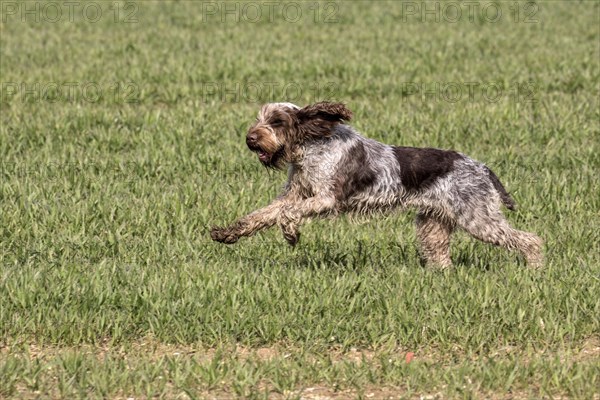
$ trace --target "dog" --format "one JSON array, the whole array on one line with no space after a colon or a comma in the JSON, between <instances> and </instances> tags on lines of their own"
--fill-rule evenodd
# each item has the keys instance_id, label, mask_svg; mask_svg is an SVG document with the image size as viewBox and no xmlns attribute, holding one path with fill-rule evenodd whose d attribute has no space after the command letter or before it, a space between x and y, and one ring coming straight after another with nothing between
<instances>
[{"instance_id":1,"label":"dog","mask_svg":"<svg viewBox=\"0 0 600 400\"><path fill-rule=\"evenodd\" d=\"M520 252L531 266L538 267L543 264L542 239L535 234L514 229L508 223L501 211L501 203L512 211L517 206L498 178L487 166L456 151L387 145L365 137L346 123L352 119L352 112L342 103L321 102L301 108L291 103L270 103L263 106L246 136L246 143L249 149L257 154L259 161L268 168L288 169L288 178L282 193L270 204L253 212L227 227L213 227L210 233L213 240L228 244L236 243L239 238L252 235L258 231L276 225L280 227L287 242L293 246L299 241L301 224L310 218L333 216L343 213L365 214L401 208L417 208L416 230L421 256L426 265L444 268L451 267L450 248L451 235L458 227L481 241Z\"/></svg>"}]
</instances>

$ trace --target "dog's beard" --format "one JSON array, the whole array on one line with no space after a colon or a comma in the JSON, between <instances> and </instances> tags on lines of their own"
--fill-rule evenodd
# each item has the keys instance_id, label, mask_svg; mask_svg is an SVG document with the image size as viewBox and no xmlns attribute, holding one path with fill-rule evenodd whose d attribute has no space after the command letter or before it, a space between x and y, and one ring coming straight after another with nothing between
<instances>
[{"instance_id":1,"label":"dog's beard","mask_svg":"<svg viewBox=\"0 0 600 400\"><path fill-rule=\"evenodd\" d=\"M262 150L256 151L258 155L259 160L265 167L270 168L279 169L283 168L283 164L284 154L285 151L283 146L281 146L273 153L269 153Z\"/></svg>"},{"instance_id":2,"label":"dog's beard","mask_svg":"<svg viewBox=\"0 0 600 400\"><path fill-rule=\"evenodd\" d=\"M257 154L259 160L266 168L271 168L282 169L284 162L283 163L285 151L284 146L279 146L274 152L270 152L266 150L259 146L248 146L250 150Z\"/></svg>"}]
</instances>

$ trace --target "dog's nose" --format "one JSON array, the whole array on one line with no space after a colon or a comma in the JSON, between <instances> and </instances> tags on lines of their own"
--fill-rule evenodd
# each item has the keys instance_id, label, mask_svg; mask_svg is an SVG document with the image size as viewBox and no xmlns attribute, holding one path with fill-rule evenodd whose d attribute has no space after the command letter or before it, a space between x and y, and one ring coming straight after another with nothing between
<instances>
[{"instance_id":1,"label":"dog's nose","mask_svg":"<svg viewBox=\"0 0 600 400\"><path fill-rule=\"evenodd\" d=\"M256 133L252 132L247 134L246 141L247 145L250 146L256 145L258 139L258 135Z\"/></svg>"}]
</instances>

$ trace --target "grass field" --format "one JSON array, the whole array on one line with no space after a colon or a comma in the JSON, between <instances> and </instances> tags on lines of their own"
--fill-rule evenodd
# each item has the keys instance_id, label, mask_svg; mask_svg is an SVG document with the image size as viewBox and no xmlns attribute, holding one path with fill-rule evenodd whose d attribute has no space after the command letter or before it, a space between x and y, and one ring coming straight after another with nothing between
<instances>
[{"instance_id":1,"label":"grass field","mask_svg":"<svg viewBox=\"0 0 600 400\"><path fill-rule=\"evenodd\" d=\"M553 398L600 399L600 2L424 2L233 3L209 2L98 2L76 4L3 1L0 31L1 118L0 139L0 398L423 398ZM419 263L411 212L378 217L314 221L303 227L301 244L290 249L276 229L228 246L212 243L207 232L269 202L285 181L285 173L265 171L245 146L244 135L262 102L284 100L303 105L320 99L345 101L355 114L354 126L370 137L387 143L457 149L491 166L518 202L519 210L508 215L511 223L545 238L547 262L541 270L529 270L520 257L457 234L452 246L455 268L441 273L422 268Z\"/></svg>"}]
</instances>

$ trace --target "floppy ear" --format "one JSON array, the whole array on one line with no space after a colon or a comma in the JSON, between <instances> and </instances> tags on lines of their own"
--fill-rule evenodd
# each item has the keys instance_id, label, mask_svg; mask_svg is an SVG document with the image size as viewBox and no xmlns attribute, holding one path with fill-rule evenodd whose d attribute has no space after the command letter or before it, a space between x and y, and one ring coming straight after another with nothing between
<instances>
[{"instance_id":1,"label":"floppy ear","mask_svg":"<svg viewBox=\"0 0 600 400\"><path fill-rule=\"evenodd\" d=\"M296 112L300 130L307 136L328 136L336 125L345 121L349 121L352 117L352 112L342 103L320 102L304 107Z\"/></svg>"},{"instance_id":2,"label":"floppy ear","mask_svg":"<svg viewBox=\"0 0 600 400\"><path fill-rule=\"evenodd\" d=\"M320 119L326 121L335 122L350 121L352 117L352 113L343 103L319 102L305 107L297 111L297 116L301 122L312 119Z\"/></svg>"}]
</instances>

